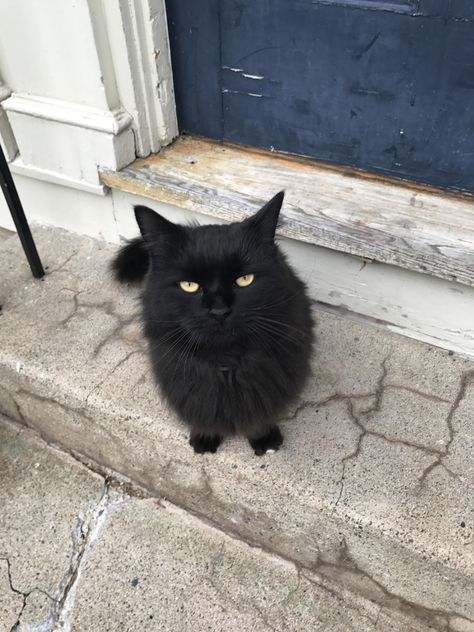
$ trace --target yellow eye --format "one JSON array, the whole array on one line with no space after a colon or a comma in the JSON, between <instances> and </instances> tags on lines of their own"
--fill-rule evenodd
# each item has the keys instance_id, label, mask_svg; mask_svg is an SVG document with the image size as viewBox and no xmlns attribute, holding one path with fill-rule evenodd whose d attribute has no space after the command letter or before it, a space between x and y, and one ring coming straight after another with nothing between
<instances>
[{"instance_id":1,"label":"yellow eye","mask_svg":"<svg viewBox=\"0 0 474 632\"><path fill-rule=\"evenodd\" d=\"M240 287L247 287L254 282L254 274L248 274L240 277L235 280L236 284Z\"/></svg>"},{"instance_id":2,"label":"yellow eye","mask_svg":"<svg viewBox=\"0 0 474 632\"><path fill-rule=\"evenodd\" d=\"M199 289L200 287L198 283L190 281L181 281L179 284L180 288L185 292L190 293L196 293Z\"/></svg>"}]
</instances>

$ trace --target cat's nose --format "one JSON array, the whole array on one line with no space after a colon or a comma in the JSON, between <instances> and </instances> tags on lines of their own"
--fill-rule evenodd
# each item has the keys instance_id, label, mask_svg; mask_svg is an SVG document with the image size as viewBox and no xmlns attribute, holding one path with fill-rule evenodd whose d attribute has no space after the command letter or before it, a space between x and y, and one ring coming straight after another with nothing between
<instances>
[{"instance_id":1,"label":"cat's nose","mask_svg":"<svg viewBox=\"0 0 474 632\"><path fill-rule=\"evenodd\" d=\"M217 307L209 309L209 312L212 316L218 320L218 321L223 322L228 315L229 315L231 310L227 307Z\"/></svg>"}]
</instances>

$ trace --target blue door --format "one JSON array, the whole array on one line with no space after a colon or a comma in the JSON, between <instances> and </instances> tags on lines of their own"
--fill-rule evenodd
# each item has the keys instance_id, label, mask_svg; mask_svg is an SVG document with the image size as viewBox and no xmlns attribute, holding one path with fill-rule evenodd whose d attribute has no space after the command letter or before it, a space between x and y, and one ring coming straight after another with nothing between
<instances>
[{"instance_id":1,"label":"blue door","mask_svg":"<svg viewBox=\"0 0 474 632\"><path fill-rule=\"evenodd\" d=\"M474 193L474 0L168 0L167 6L179 123L181 131L280 151L427 184Z\"/></svg>"}]
</instances>

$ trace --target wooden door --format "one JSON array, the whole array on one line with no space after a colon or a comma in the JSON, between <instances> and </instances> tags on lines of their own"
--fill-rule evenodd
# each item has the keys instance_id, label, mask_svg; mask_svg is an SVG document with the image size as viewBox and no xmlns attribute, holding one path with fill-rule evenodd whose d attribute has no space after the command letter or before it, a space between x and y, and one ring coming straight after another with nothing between
<instances>
[{"instance_id":1,"label":"wooden door","mask_svg":"<svg viewBox=\"0 0 474 632\"><path fill-rule=\"evenodd\" d=\"M474 1L465 0L168 0L167 5L179 123L182 131L305 156L324 161L438 186L474 192Z\"/></svg>"}]
</instances>

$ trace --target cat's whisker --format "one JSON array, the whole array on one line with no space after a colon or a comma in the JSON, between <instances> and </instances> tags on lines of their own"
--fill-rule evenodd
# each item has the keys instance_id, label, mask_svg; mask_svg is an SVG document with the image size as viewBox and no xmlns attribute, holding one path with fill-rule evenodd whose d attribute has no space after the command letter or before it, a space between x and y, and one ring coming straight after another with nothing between
<instances>
[{"instance_id":1,"label":"cat's whisker","mask_svg":"<svg viewBox=\"0 0 474 632\"><path fill-rule=\"evenodd\" d=\"M274 329L270 327L266 324L260 324L256 326L258 326L261 333L265 334L269 334L273 343L279 345L282 349L287 350L287 347L283 344L283 340L296 345L301 345L301 340L280 330Z\"/></svg>"},{"instance_id":2,"label":"cat's whisker","mask_svg":"<svg viewBox=\"0 0 474 632\"><path fill-rule=\"evenodd\" d=\"M293 330L299 334L297 335L309 336L309 334L305 332L304 332L299 328L297 328L287 323L282 322L272 318L262 316L258 316L255 320L265 321L265 322L274 324L276 326L281 326L287 329L289 329Z\"/></svg>"},{"instance_id":3,"label":"cat's whisker","mask_svg":"<svg viewBox=\"0 0 474 632\"><path fill-rule=\"evenodd\" d=\"M260 303L257 307L249 308L248 312L249 311L260 311L266 309L270 309L281 305L286 303L295 298L303 293L301 290L277 301L270 303Z\"/></svg>"},{"instance_id":4,"label":"cat's whisker","mask_svg":"<svg viewBox=\"0 0 474 632\"><path fill-rule=\"evenodd\" d=\"M176 372L182 363L182 360L184 360L184 366L183 377L185 381L186 358L188 351L191 347L194 341L193 336L191 332L185 332L188 334L182 346L176 359L175 369L173 375L173 379L176 373Z\"/></svg>"},{"instance_id":5,"label":"cat's whisker","mask_svg":"<svg viewBox=\"0 0 474 632\"><path fill-rule=\"evenodd\" d=\"M182 332L183 334L183 330L179 328L170 333L162 338L159 339L159 343L162 344L168 344L172 342L174 338L175 340Z\"/></svg>"},{"instance_id":6,"label":"cat's whisker","mask_svg":"<svg viewBox=\"0 0 474 632\"><path fill-rule=\"evenodd\" d=\"M279 340L274 338L270 338L268 343L270 355L275 355L276 352L288 352L288 345L286 345ZM265 332L259 332L259 336L261 337L265 335Z\"/></svg>"},{"instance_id":7,"label":"cat's whisker","mask_svg":"<svg viewBox=\"0 0 474 632\"><path fill-rule=\"evenodd\" d=\"M266 342L259 333L256 329L251 327L251 331L249 332L251 340L252 340L257 344L261 345L266 352L271 356L273 355L274 351L269 343Z\"/></svg>"},{"instance_id":8,"label":"cat's whisker","mask_svg":"<svg viewBox=\"0 0 474 632\"><path fill-rule=\"evenodd\" d=\"M286 329L280 326L264 320L260 319L254 319L258 324L270 331L272 331L280 335L280 337L297 340L299 341L301 339L300 332L297 330L294 332Z\"/></svg>"},{"instance_id":9,"label":"cat's whisker","mask_svg":"<svg viewBox=\"0 0 474 632\"><path fill-rule=\"evenodd\" d=\"M166 351L166 353L160 357L160 361L164 361L162 360L169 355L183 340L189 336L190 336L189 332L185 331L178 339L174 341L170 348ZM174 359L172 355L170 359Z\"/></svg>"},{"instance_id":10,"label":"cat's whisker","mask_svg":"<svg viewBox=\"0 0 474 632\"><path fill-rule=\"evenodd\" d=\"M190 358L193 352L192 351L196 342L194 337L191 337L189 342L186 346L185 352L184 355L184 366L183 371L184 377L184 381L186 381L186 372L188 359Z\"/></svg>"}]
</instances>

